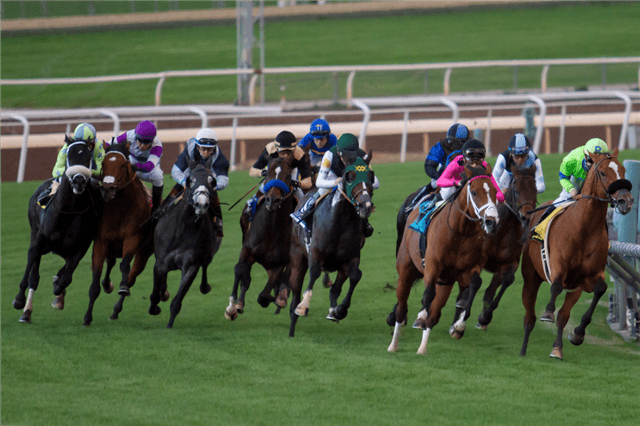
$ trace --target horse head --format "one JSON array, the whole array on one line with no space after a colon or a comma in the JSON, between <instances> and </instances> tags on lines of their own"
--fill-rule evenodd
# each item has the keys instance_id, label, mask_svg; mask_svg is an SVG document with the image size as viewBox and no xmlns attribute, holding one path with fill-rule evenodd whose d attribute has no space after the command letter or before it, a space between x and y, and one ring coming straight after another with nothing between
<instances>
[{"instance_id":1,"label":"horse head","mask_svg":"<svg viewBox=\"0 0 640 426\"><path fill-rule=\"evenodd\" d=\"M341 189L348 199L354 206L358 215L364 219L369 217L373 208L373 204L371 200L373 193L373 183L375 180L374 172L370 169L368 163L363 159L358 157L354 162L346 167L342 179L340 183Z\"/></svg>"},{"instance_id":2,"label":"horse head","mask_svg":"<svg viewBox=\"0 0 640 426\"><path fill-rule=\"evenodd\" d=\"M602 154L590 153L586 164L592 164L590 165L582 192L583 195L587 195L610 203L612 207L616 207L619 213L624 215L630 212L634 200L630 192L632 188L632 183L625 178L625 168L617 158L619 152L617 148L610 154Z\"/></svg>"},{"instance_id":3,"label":"horse head","mask_svg":"<svg viewBox=\"0 0 640 426\"><path fill-rule=\"evenodd\" d=\"M201 216L207 214L211 199L213 196L217 184L216 180L212 174L210 168L213 158L211 155L203 165L189 159L189 176L186 181L185 194L185 198L190 206L194 207L196 215Z\"/></svg>"},{"instance_id":4,"label":"horse head","mask_svg":"<svg viewBox=\"0 0 640 426\"><path fill-rule=\"evenodd\" d=\"M263 189L265 196L265 206L268 211L274 211L281 207L283 201L292 195L292 181L291 177L292 169L292 158L279 157L274 159L269 163Z\"/></svg>"},{"instance_id":5,"label":"horse head","mask_svg":"<svg viewBox=\"0 0 640 426\"><path fill-rule=\"evenodd\" d=\"M466 196L467 205L467 209L476 216L476 220L481 220L483 230L488 234L493 234L498 230L499 216L496 204L496 190L491 179L491 171L490 166L487 170L483 167L474 167L466 166L465 171L466 175L465 184L462 189L466 188L467 198Z\"/></svg>"},{"instance_id":6,"label":"horse head","mask_svg":"<svg viewBox=\"0 0 640 426\"><path fill-rule=\"evenodd\" d=\"M131 169L131 164L129 161L129 142L118 144L113 144L106 149L106 153L102 165L103 172L102 187L102 194L104 201L108 202L114 199L117 195L117 191L126 186L134 180L137 175Z\"/></svg>"},{"instance_id":7,"label":"horse head","mask_svg":"<svg viewBox=\"0 0 640 426\"><path fill-rule=\"evenodd\" d=\"M537 204L537 189L535 179L536 167L535 163L528 167L512 165L512 173L511 182L509 189L505 195L505 203L508 209L514 213L521 222L524 227L528 226L530 216L526 213L535 208Z\"/></svg>"},{"instance_id":8,"label":"horse head","mask_svg":"<svg viewBox=\"0 0 640 426\"><path fill-rule=\"evenodd\" d=\"M83 141L75 141L69 138L65 134L65 141L68 145L68 149L65 175L68 179L71 185L74 194L79 194L83 193L91 177L91 169L93 162L93 154L88 145Z\"/></svg>"}]
</instances>

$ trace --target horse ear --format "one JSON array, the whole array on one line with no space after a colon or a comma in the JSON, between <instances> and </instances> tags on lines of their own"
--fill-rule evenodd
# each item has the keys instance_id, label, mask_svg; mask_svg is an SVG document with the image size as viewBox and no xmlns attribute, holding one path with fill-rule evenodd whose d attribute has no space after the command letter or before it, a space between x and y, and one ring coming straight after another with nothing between
<instances>
[{"instance_id":1,"label":"horse ear","mask_svg":"<svg viewBox=\"0 0 640 426\"><path fill-rule=\"evenodd\" d=\"M195 167L196 166L196 162L189 157L187 157L188 168L189 167L191 169Z\"/></svg>"},{"instance_id":2,"label":"horse ear","mask_svg":"<svg viewBox=\"0 0 640 426\"><path fill-rule=\"evenodd\" d=\"M370 149L370 150L365 156L363 159L367 165L368 166L370 165L372 158L372 149Z\"/></svg>"},{"instance_id":3,"label":"horse ear","mask_svg":"<svg viewBox=\"0 0 640 426\"><path fill-rule=\"evenodd\" d=\"M618 157L619 151L617 147L616 147L612 153L611 155L615 157Z\"/></svg>"},{"instance_id":4,"label":"horse ear","mask_svg":"<svg viewBox=\"0 0 640 426\"><path fill-rule=\"evenodd\" d=\"M486 171L487 175L491 175L492 173L492 168L490 164L488 163L487 162Z\"/></svg>"},{"instance_id":5,"label":"horse ear","mask_svg":"<svg viewBox=\"0 0 640 426\"><path fill-rule=\"evenodd\" d=\"M472 177L473 173L473 172L469 166L467 165L465 165L465 169L464 167L466 177L468 178Z\"/></svg>"},{"instance_id":6,"label":"horse ear","mask_svg":"<svg viewBox=\"0 0 640 426\"><path fill-rule=\"evenodd\" d=\"M213 156L209 156L205 162L204 164L205 168L210 169L211 165L213 161Z\"/></svg>"},{"instance_id":7,"label":"horse ear","mask_svg":"<svg viewBox=\"0 0 640 426\"><path fill-rule=\"evenodd\" d=\"M74 141L68 137L69 136L65 134L65 143L70 143Z\"/></svg>"}]
</instances>

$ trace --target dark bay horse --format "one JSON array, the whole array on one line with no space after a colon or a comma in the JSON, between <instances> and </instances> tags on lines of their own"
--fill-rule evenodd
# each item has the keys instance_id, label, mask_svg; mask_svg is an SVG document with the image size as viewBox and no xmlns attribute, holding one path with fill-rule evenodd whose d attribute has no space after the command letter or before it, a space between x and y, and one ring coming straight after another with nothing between
<instances>
[{"instance_id":1,"label":"dark bay horse","mask_svg":"<svg viewBox=\"0 0 640 426\"><path fill-rule=\"evenodd\" d=\"M374 208L372 203L374 175L368 165L371 158L369 154L367 162L360 158L346 168L336 191L325 198L317 207L313 217L312 240L308 253L305 244L305 231L296 223L292 228L291 261L290 265L291 269L290 283L292 298L290 311L291 321L289 337L293 337L298 316L307 316L314 283L325 269L331 272L338 271L336 278L330 290L330 307L327 319L338 321L346 317L350 306L353 291L363 275L359 267L361 249L365 240L362 220L368 218ZM339 306L337 302L343 285L348 277L350 284L347 294ZM309 283L301 302L301 288L308 268L310 272Z\"/></svg>"},{"instance_id":2,"label":"dark bay horse","mask_svg":"<svg viewBox=\"0 0 640 426\"><path fill-rule=\"evenodd\" d=\"M167 328L172 328L175 319L181 309L183 300L201 267L204 272L221 246L222 238L218 237L213 225L214 214L212 200L216 200L215 193L216 181L210 170L212 156L203 164L197 164L189 160L189 176L185 182L184 198L169 207L156 224L154 235L154 242L156 262L154 268L154 284L149 311L150 315L158 315L162 311L158 305L163 295L167 290L167 276L169 271L180 269L182 273L179 288L170 306L170 318ZM206 294L211 290L204 277L200 289L201 293Z\"/></svg>"},{"instance_id":3,"label":"dark bay horse","mask_svg":"<svg viewBox=\"0 0 640 426\"><path fill-rule=\"evenodd\" d=\"M526 311L524 319L524 337L520 355L526 355L528 340L536 322L535 306L537 294L543 280L551 283L551 300L546 308L546 314L553 317L555 310L555 299L564 290L568 291L557 318L557 334L550 357L563 359L563 331L569 319L571 310L583 292L593 293L593 298L579 325L569 336L569 341L576 346L583 342L586 330L596 306L607 288L605 277L609 241L606 226L607 204L617 207L620 214L627 214L631 209L633 199L630 193L631 183L625 179L625 169L617 159L618 148L611 154L589 154L590 159L593 163L588 172L581 192L576 202L570 205L551 222L548 237L548 245L549 273L547 278L541 256L541 243L528 239L524 246L521 271L524 281L522 300ZM533 214L531 221L532 225L538 223L544 211L540 211Z\"/></svg>"},{"instance_id":4,"label":"dark bay horse","mask_svg":"<svg viewBox=\"0 0 640 426\"><path fill-rule=\"evenodd\" d=\"M485 330L493 318L493 314L506 290L515 281L515 273L518 269L523 248L529 228L529 215L526 213L537 206L537 190L535 180L536 167L534 163L529 168L513 166L511 182L505 196L505 202L498 204L498 209L500 224L495 237L485 238L484 250L488 257L484 269L493 274L491 282L484 294L483 301L483 310L479 315L476 327ZM458 318L465 300L459 297L456 306L456 318ZM496 296L497 288L501 289Z\"/></svg>"},{"instance_id":5,"label":"dark bay horse","mask_svg":"<svg viewBox=\"0 0 640 426\"><path fill-rule=\"evenodd\" d=\"M225 311L225 319L236 320L238 313L243 313L245 302L245 295L250 286L252 265L257 262L264 267L268 275L268 282L258 297L258 302L262 307L266 307L273 301L279 308L286 307L288 294L286 289L280 289L277 298L270 294L275 287L283 281L283 273L289 262L289 249L291 241L291 226L292 220L289 215L293 212L296 202L293 193L295 187L291 177L292 169L291 160L280 157L272 160L268 165L267 174L264 185L264 202L259 201L255 214L251 222L242 226L243 232L243 243L240 254L239 260L235 267L235 278L229 305ZM238 287L240 283L241 291L238 299ZM247 217L243 215L241 221Z\"/></svg>"},{"instance_id":6,"label":"dark bay horse","mask_svg":"<svg viewBox=\"0 0 640 426\"><path fill-rule=\"evenodd\" d=\"M52 305L58 309L63 309L66 290L72 280L72 275L95 237L101 212L101 201L99 191L90 184L93 153L83 141L74 142L65 136L65 142L69 144L66 170L60 179L60 185L44 209L38 203L38 198L51 186L53 179L46 180L35 192L30 199L28 210L28 217L31 229L31 240L25 273L20 285L20 289L13 302L14 309L25 309L20 322L31 323L33 295L38 286L40 277L39 270L42 255L52 252L65 259L65 264L57 273L53 280L55 300ZM28 285L29 289L28 299L24 297Z\"/></svg>"},{"instance_id":7,"label":"dark bay horse","mask_svg":"<svg viewBox=\"0 0 640 426\"><path fill-rule=\"evenodd\" d=\"M129 144L114 144L107 148L103 164L103 190L104 208L98 231L93 245L92 262L93 279L89 292L89 306L84 318L84 326L90 325L93 319L92 314L94 304L100 293L100 280L105 260L107 264L107 270L102 285L105 293L112 293L113 285L110 281L110 273L118 258L122 258L120 269L122 276L118 293L120 297L114 308L110 319L117 319L122 309L125 297L130 296L130 289L135 283L137 277L144 269L149 258L153 253L153 225L148 221L151 211L151 203L143 184L132 169L129 160Z\"/></svg>"},{"instance_id":8,"label":"dark bay horse","mask_svg":"<svg viewBox=\"0 0 640 426\"><path fill-rule=\"evenodd\" d=\"M405 231L395 265L399 275L396 292L398 303L395 309L396 318L393 339L388 349L391 353L397 351L401 327L407 316L407 301L413 283L422 276L425 283L425 291L423 297L423 309L428 314L418 317L417 326L424 329L421 344L417 354L426 354L427 341L431 330L439 321L442 308L446 303L456 280L462 288L471 287L471 292L466 306L458 321L450 328L450 335L460 338L464 332L473 298L481 285L480 273L487 259L483 249L485 235L497 232L499 220L496 203L496 191L490 177L490 171L483 168L467 169L465 182L452 198L432 220L427 232L427 243L424 260L420 256L419 244L420 233ZM408 219L408 223L412 223L418 216L419 208L414 208Z\"/></svg>"}]
</instances>

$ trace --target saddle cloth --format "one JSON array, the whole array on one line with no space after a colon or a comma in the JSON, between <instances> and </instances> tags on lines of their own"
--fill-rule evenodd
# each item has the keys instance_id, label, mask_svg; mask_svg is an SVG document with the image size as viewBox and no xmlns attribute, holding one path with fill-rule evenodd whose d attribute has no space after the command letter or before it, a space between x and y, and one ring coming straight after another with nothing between
<instances>
[{"instance_id":1,"label":"saddle cloth","mask_svg":"<svg viewBox=\"0 0 640 426\"><path fill-rule=\"evenodd\" d=\"M573 200L564 203L559 205L545 218L535 226L535 228L531 232L530 240L531 239L538 242L543 243L545 239L545 235L547 234L547 229L554 218L565 210L569 205L573 204Z\"/></svg>"},{"instance_id":2,"label":"saddle cloth","mask_svg":"<svg viewBox=\"0 0 640 426\"><path fill-rule=\"evenodd\" d=\"M431 193L428 198L420 204L418 217L410 226L409 224L409 229L419 233L422 235L426 235L428 228L432 219L435 215L442 207L445 203L444 202L432 203L432 201L435 195Z\"/></svg>"}]
</instances>

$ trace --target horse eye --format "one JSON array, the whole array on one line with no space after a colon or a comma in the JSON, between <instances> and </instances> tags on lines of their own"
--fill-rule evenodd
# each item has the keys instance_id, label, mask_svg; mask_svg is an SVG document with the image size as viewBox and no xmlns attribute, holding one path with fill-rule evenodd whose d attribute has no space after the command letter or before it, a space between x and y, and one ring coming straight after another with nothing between
<instances>
[{"instance_id":1,"label":"horse eye","mask_svg":"<svg viewBox=\"0 0 640 426\"><path fill-rule=\"evenodd\" d=\"M473 197L477 196L477 194L475 190L472 190L471 192L472 196L475 196Z\"/></svg>"}]
</instances>

